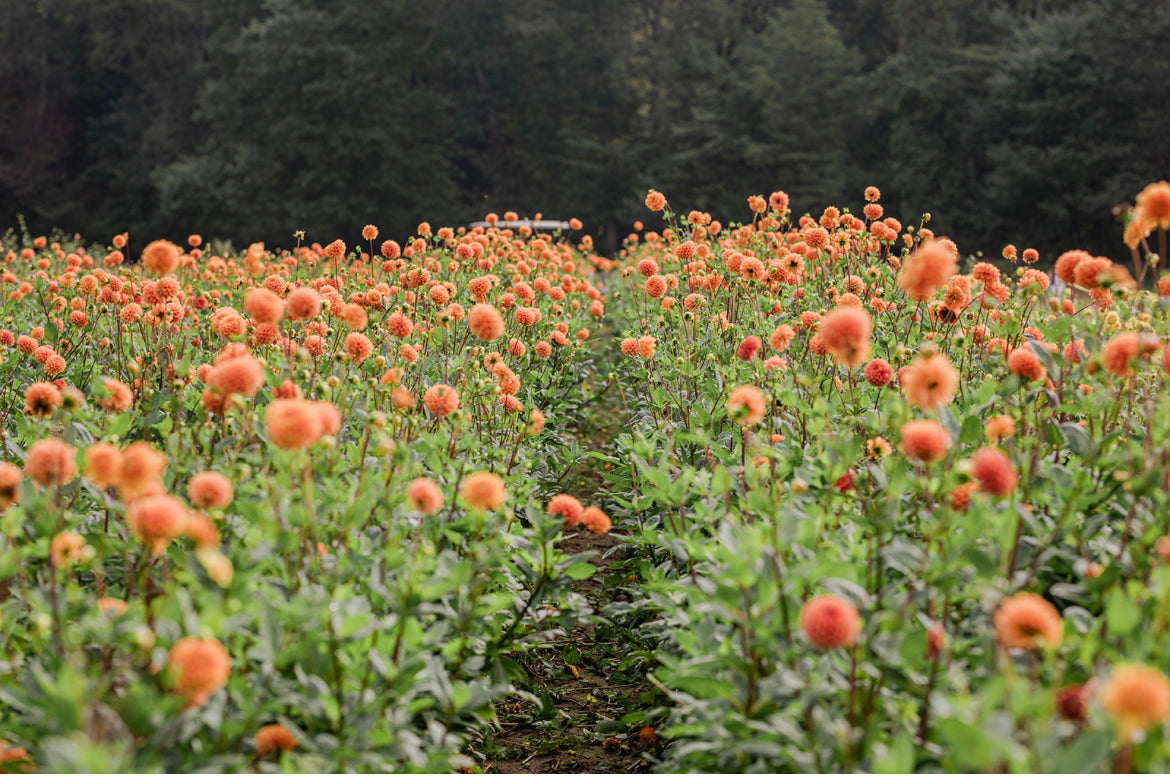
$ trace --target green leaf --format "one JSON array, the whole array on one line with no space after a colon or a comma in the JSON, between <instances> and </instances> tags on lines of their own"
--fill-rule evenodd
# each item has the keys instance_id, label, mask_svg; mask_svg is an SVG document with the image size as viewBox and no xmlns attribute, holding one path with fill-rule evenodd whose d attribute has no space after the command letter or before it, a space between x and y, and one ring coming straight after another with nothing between
<instances>
[{"instance_id":1,"label":"green leaf","mask_svg":"<svg viewBox=\"0 0 1170 777\"><path fill-rule=\"evenodd\" d=\"M1080 425L1070 422L1060 423L1060 428L1065 438L1068 448L1077 455L1088 458L1094 453L1095 445L1089 436Z\"/></svg>"},{"instance_id":2,"label":"green leaf","mask_svg":"<svg viewBox=\"0 0 1170 777\"><path fill-rule=\"evenodd\" d=\"M565 570L565 574L573 580L582 580L593 575L597 568L592 564L585 562L578 562L571 565Z\"/></svg>"},{"instance_id":3,"label":"green leaf","mask_svg":"<svg viewBox=\"0 0 1170 777\"><path fill-rule=\"evenodd\" d=\"M1053 748L1050 757L1041 760L1041 767L1044 771L1052 773L1091 773L1108 770L1107 760L1110 752L1111 736L1107 730L1083 730L1073 741L1070 746Z\"/></svg>"},{"instance_id":4,"label":"green leaf","mask_svg":"<svg viewBox=\"0 0 1170 777\"><path fill-rule=\"evenodd\" d=\"M939 410L940 422L945 429L952 440L957 440L961 439L961 430L956 420L949 407L943 405Z\"/></svg>"},{"instance_id":5,"label":"green leaf","mask_svg":"<svg viewBox=\"0 0 1170 777\"><path fill-rule=\"evenodd\" d=\"M909 773L914 772L915 760L914 747L909 732L903 730L897 737L884 756L877 759L874 766L875 772L884 774Z\"/></svg>"},{"instance_id":6,"label":"green leaf","mask_svg":"<svg viewBox=\"0 0 1170 777\"><path fill-rule=\"evenodd\" d=\"M714 678L694 675L673 678L672 685L681 690L702 699L718 698L736 699L734 687L728 682Z\"/></svg>"},{"instance_id":7,"label":"green leaf","mask_svg":"<svg viewBox=\"0 0 1170 777\"><path fill-rule=\"evenodd\" d=\"M1115 587L1108 595L1106 605L1107 631L1110 636L1127 636L1131 634L1139 622L1141 615L1140 609L1129 595L1123 590Z\"/></svg>"}]
</instances>

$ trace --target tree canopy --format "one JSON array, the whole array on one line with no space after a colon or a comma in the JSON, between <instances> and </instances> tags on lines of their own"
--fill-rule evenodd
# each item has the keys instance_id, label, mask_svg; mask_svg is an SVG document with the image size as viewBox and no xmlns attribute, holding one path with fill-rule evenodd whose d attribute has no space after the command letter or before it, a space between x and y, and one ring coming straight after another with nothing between
<instances>
[{"instance_id":1,"label":"tree canopy","mask_svg":"<svg viewBox=\"0 0 1170 777\"><path fill-rule=\"evenodd\" d=\"M408 235L422 217L446 224L466 223L494 210L579 218L611 249L630 223L646 216L642 201L649 187L665 191L679 207L705 209L726 220L747 219L746 196L785 189L798 213L834 204L858 207L864 186L879 185L889 214L912 223L928 208L936 231L953 237L965 252L997 252L1005 241L1037 247L1049 258L1070 247L1117 253L1121 231L1110 210L1170 171L1170 60L1159 54L1170 30L1170 8L1122 0L492 0L231 0L0 0L0 219L8 226L20 212L37 228L60 226L100 239L126 229L148 240L196 231L226 239L287 244L303 228L311 239L353 238L365 223L377 223L389 235Z\"/></svg>"}]
</instances>

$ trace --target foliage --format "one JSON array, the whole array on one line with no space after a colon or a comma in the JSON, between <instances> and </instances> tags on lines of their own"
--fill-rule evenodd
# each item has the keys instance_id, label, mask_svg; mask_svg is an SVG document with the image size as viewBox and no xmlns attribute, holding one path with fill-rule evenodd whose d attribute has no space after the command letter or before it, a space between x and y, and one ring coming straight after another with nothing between
<instances>
[{"instance_id":1,"label":"foliage","mask_svg":"<svg viewBox=\"0 0 1170 777\"><path fill-rule=\"evenodd\" d=\"M1170 764L1170 656L1166 652L1170 590L1170 376L1170 274L1158 275L1170 225L1170 182L1145 186L1126 229L1127 263L1069 250L1045 273L1034 248L1005 245L995 263L963 255L926 217L907 225L888 215L876 186L850 206L797 217L785 192L749 196L746 222L678 209L655 189L643 201L663 226L635 227L611 261L574 220L568 233L535 232L510 211L473 229L417 225L403 247L367 224L357 246L297 242L292 250L157 240L140 247L121 232L105 245L9 230L0 246L0 635L0 766L58 771L451 771L499 762L502 709L544 733L545 750L575 740L557 729L563 712L534 668L578 670L584 655L568 634L590 628L613 636L613 670L639 699L592 723L601 749L629 749L640 767L672 772L1165 771ZM299 33L327 18L292 1L271 6L292 26L254 25L256 41ZM801 42L791 29L831 31L814 4L802 3L759 40ZM745 55L761 84L771 75ZM224 117L225 140L243 130Z\"/></svg>"},{"instance_id":2,"label":"foliage","mask_svg":"<svg viewBox=\"0 0 1170 777\"><path fill-rule=\"evenodd\" d=\"M917 304L908 295L908 264L955 248L924 229L887 233L877 211L863 220L828 208L820 219L795 219L773 198L753 198L754 221L709 234L707 213L664 210L664 228L627 241L620 292L624 362L613 375L630 405L631 426L601 458L624 528L643 551L632 602L611 604L604 613L657 644L652 679L667 697L664 706L629 719L660 721L671 742L657 767L674 772L968 771L1163 770L1169 757L1170 684L1160 672L1134 739L1110 684L1128 662L1166 669L1164 600L1167 595L1167 431L1150 420L1167 414L1166 307L1106 259L1099 275L1085 275L1060 294L1048 292L1049 277L1024 264L969 262ZM831 645L804 620L815 596L828 593L859 611L859 632ZM829 310L856 310L874 329L857 336L863 359L851 370L830 352ZM1044 596L1025 633L1055 624L1048 643L1013 636L1010 602L1021 591ZM940 423L946 447L924 461L909 454L912 420ZM930 355L957 370L955 382L913 380ZM745 386L762 398L756 416L737 410L732 389ZM988 449L1001 450L1003 467L989 474L979 460ZM1135 274L1145 279L1152 268L1135 254ZM923 386L944 394L940 405L923 399ZM646 337L656 344L649 356L635 346Z\"/></svg>"},{"instance_id":3,"label":"foliage","mask_svg":"<svg viewBox=\"0 0 1170 777\"><path fill-rule=\"evenodd\" d=\"M845 198L871 182L891 191L886 210L907 223L929 208L938 227L973 252L994 252L1001 234L1022 235L1049 261L1074 245L1102 254L1114 250L1119 229L1113 214L1153 172L1170 168L1165 121L1165 58L1157 56L1170 24L1164 9L1128 0L1006 0L960 4L931 0L449 0L434 3L277 0L30 3L6 0L0 72L0 223L23 213L39 231L66 222L88 234L183 235L192 228L212 224L222 239L279 244L291 228L307 229L311 238L358 238L354 225L372 219L401 240L421 218L464 224L490 210L584 218L608 252L617 249L628 225L640 217L641 193L654 186L712 213L735 213L743 192L785 187L798 212Z\"/></svg>"},{"instance_id":4,"label":"foliage","mask_svg":"<svg viewBox=\"0 0 1170 777\"><path fill-rule=\"evenodd\" d=\"M316 771L448 771L469 762L461 753L470 736L491 727L496 703L512 691L523 652L591 616L583 598L569 587L592 574L591 553L562 553L562 521L543 512L541 497L562 475L554 465L568 447L558 429L582 402L580 382L592 365L587 346L594 265L562 240L495 229L489 235L421 235L396 258L313 246L272 254L255 245L237 257L162 245L176 263L172 273L152 278L154 243L142 265L118 264L127 251L9 234L3 306L23 348L37 337L37 355L6 347L2 414L5 478L25 468L30 476L5 484L0 602L6 650L1 727L9 744L27 746L38 766L55 771L124 771L269 768L276 756L288 768ZM488 271L498 258L503 268L528 267L539 290L516 299L544 315L543 323L511 316L493 333L474 324L499 276ZM180 646L189 638L216 640L225 659L184 661ZM47 467L39 441L62 440L76 472ZM267 753L259 731L279 723L296 745ZM325 301L325 310L285 309L284 296L295 291ZM307 409L292 428L275 417L280 402ZM500 491L471 491L470 482L496 472ZM195 484L203 472L217 473L227 492ZM439 382L454 392L454 405L430 402ZM434 491L435 505L408 490L421 478ZM487 345L502 336L509 367ZM262 287L276 307L255 302Z\"/></svg>"}]
</instances>

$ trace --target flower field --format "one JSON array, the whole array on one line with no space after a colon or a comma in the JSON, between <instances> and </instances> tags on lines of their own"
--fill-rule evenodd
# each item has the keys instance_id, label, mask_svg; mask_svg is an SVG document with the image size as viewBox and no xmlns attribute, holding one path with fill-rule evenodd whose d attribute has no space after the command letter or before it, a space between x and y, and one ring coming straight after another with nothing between
<instances>
[{"instance_id":1,"label":"flower field","mask_svg":"<svg viewBox=\"0 0 1170 777\"><path fill-rule=\"evenodd\" d=\"M290 250L113 238L108 245L10 232L3 239L0 436L0 763L9 771L484 771L528 764L509 733L588 728L576 741L611 759L582 765L649 771L1166 771L1170 766L1170 346L1170 276L1159 278L1170 219L1170 183L1142 191L1114 260L1071 249L1046 267L1034 250L1007 245L994 261L969 256L928 226L889 219L873 186L851 207L796 216L783 192L750 197L741 224L676 209L657 191L617 256L601 258L575 221L569 234L540 234L490 214L488 229L420 228L401 244L366 226L361 244L295 242ZM546 682L558 673L582 682L596 678L580 714ZM599 633L621 646L601 656Z\"/></svg>"}]
</instances>

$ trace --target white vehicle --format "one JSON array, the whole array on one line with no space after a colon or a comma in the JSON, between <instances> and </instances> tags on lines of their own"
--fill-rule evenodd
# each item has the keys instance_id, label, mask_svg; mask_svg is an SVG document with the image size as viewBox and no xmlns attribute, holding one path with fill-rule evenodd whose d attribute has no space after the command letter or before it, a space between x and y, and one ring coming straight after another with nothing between
<instances>
[{"instance_id":1,"label":"white vehicle","mask_svg":"<svg viewBox=\"0 0 1170 777\"><path fill-rule=\"evenodd\" d=\"M558 230L567 231L571 229L570 223L566 221L548 220L518 220L506 221L501 219L494 224L495 227L516 229L524 227L528 227L535 231L554 231ZM486 229L494 226L486 221L479 221L469 224L469 228L481 227Z\"/></svg>"}]
</instances>

